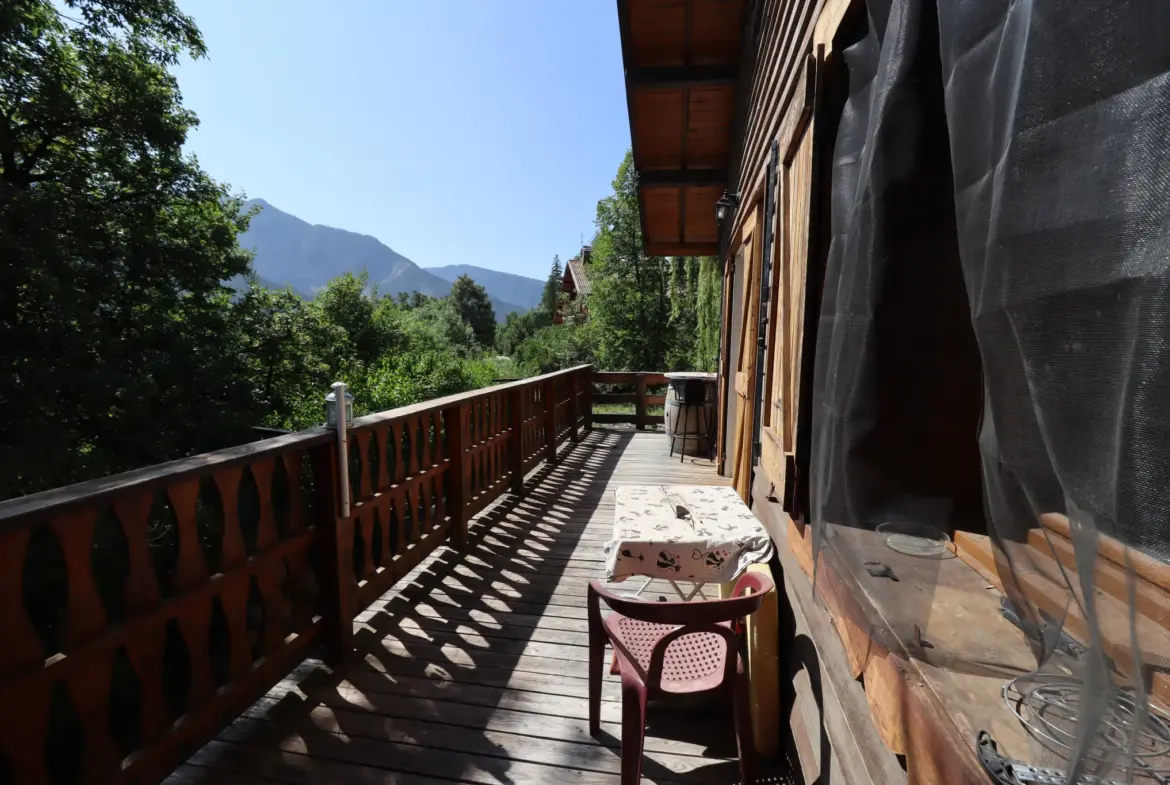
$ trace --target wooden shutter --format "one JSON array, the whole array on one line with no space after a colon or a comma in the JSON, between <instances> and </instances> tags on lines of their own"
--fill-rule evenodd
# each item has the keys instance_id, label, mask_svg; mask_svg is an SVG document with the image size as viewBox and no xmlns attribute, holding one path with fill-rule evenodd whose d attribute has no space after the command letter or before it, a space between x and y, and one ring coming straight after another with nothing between
<instances>
[{"instance_id":1,"label":"wooden shutter","mask_svg":"<svg viewBox=\"0 0 1170 785\"><path fill-rule=\"evenodd\" d=\"M801 351L804 330L806 279L810 249L814 239L809 236L813 169L813 108L816 91L817 61L811 55L806 61L804 78L782 122L780 134L782 159L779 178L780 195L777 228L777 256L774 264L771 331L769 338L770 371L765 400L764 425L761 441L761 462L766 475L776 489L785 489L794 478L789 476L796 449L796 432L800 383Z\"/></svg>"}]
</instances>

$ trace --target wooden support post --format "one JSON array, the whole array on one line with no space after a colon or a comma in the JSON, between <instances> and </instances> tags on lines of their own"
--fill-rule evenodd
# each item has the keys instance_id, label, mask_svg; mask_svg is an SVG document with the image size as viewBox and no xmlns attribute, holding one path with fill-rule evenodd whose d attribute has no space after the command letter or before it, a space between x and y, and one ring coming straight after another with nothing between
<instances>
[{"instance_id":1,"label":"wooden support post","mask_svg":"<svg viewBox=\"0 0 1170 785\"><path fill-rule=\"evenodd\" d=\"M556 463L556 406L555 379L550 379L544 382L543 391L545 438L545 460L551 464Z\"/></svg>"},{"instance_id":2,"label":"wooden support post","mask_svg":"<svg viewBox=\"0 0 1170 785\"><path fill-rule=\"evenodd\" d=\"M579 442L578 426L579 426L579 393L580 389L579 380L579 374L573 373L568 377L569 397L569 410L568 415L570 427L570 438L572 443L575 444Z\"/></svg>"},{"instance_id":3,"label":"wooden support post","mask_svg":"<svg viewBox=\"0 0 1170 785\"><path fill-rule=\"evenodd\" d=\"M451 520L450 536L455 548L463 549L467 542L468 506L470 502L470 460L466 451L468 446L470 414L470 404L465 402L444 411L443 415L448 442L448 467L446 480L448 492L448 509Z\"/></svg>"},{"instance_id":4,"label":"wooden support post","mask_svg":"<svg viewBox=\"0 0 1170 785\"><path fill-rule=\"evenodd\" d=\"M511 492L517 495L522 495L525 477L524 466L523 434L524 416L524 403L529 391L527 387L517 387L509 393L510 421L510 434L507 452L509 468L513 473L511 479Z\"/></svg>"},{"instance_id":5,"label":"wooden support post","mask_svg":"<svg viewBox=\"0 0 1170 785\"><path fill-rule=\"evenodd\" d=\"M313 449L311 453L318 535L315 541L315 552L313 556L317 561L321 578L320 588L324 609L322 627L328 659L333 662L343 661L353 651L352 564L351 551L353 542L352 521L340 516L340 492L338 487L337 450L334 441Z\"/></svg>"},{"instance_id":6,"label":"wooden support post","mask_svg":"<svg viewBox=\"0 0 1170 785\"><path fill-rule=\"evenodd\" d=\"M583 371L584 378L584 428L585 432L591 431L593 426L593 416L594 370L592 365Z\"/></svg>"},{"instance_id":7,"label":"wooden support post","mask_svg":"<svg viewBox=\"0 0 1170 785\"><path fill-rule=\"evenodd\" d=\"M647 392L646 376L643 374L638 374L636 378L636 426L638 430L645 430L648 421L646 400Z\"/></svg>"}]
</instances>

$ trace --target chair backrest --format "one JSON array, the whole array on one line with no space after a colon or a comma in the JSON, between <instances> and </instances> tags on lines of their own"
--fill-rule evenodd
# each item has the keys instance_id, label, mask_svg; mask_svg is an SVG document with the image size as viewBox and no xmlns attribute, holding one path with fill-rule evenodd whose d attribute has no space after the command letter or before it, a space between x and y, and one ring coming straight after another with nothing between
<instances>
[{"instance_id":1,"label":"chair backrest","mask_svg":"<svg viewBox=\"0 0 1170 785\"><path fill-rule=\"evenodd\" d=\"M731 598L705 601L692 601L649 602L624 598L608 590L598 581L592 581L590 586L610 608L629 618L647 622L687 626L694 625L706 626L740 619L758 610L765 594L774 588L774 583L767 575L757 572L747 572L738 579Z\"/></svg>"}]
</instances>

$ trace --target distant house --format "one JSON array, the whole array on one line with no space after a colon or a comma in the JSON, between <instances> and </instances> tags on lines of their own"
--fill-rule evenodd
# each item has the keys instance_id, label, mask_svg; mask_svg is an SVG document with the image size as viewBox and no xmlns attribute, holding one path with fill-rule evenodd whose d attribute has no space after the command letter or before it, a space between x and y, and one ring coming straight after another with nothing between
<instances>
[{"instance_id":1,"label":"distant house","mask_svg":"<svg viewBox=\"0 0 1170 785\"><path fill-rule=\"evenodd\" d=\"M587 306L584 301L591 292L591 285L587 273L587 268L591 255L591 246L585 244L578 255L568 260L564 268L562 283L562 290L567 296L567 301L563 302L554 318L555 323L562 323L566 317L577 318L583 321L588 318Z\"/></svg>"}]
</instances>

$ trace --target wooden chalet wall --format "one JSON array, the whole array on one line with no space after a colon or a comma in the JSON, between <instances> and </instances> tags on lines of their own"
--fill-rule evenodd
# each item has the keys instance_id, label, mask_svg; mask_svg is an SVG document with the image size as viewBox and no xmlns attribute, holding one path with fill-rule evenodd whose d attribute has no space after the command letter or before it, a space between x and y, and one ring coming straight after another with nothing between
<instances>
[{"instance_id":1,"label":"wooden chalet wall","mask_svg":"<svg viewBox=\"0 0 1170 785\"><path fill-rule=\"evenodd\" d=\"M810 421L801 417L800 401L810 393L812 358L828 234L828 183L836 117L827 111L826 65L839 56L833 44L851 0L758 0L745 21L744 44L729 172L729 190L739 191L739 206L721 228L724 280L722 400L731 402L734 418L722 404L719 410L733 430L723 462L740 494L749 501L777 544L787 601L781 621L782 689L790 755L808 782L889 784L906 782L909 774L897 755L907 753L882 712L874 713L876 687L885 683L852 663L850 641L842 639L836 615L813 597L809 577L800 568L789 542L789 514L799 517L802 493L794 468L808 452ZM927 772L928 765L945 757L944 740L931 739L932 750L915 755L914 782L943 782L942 772ZM760 418L759 447L753 447L756 417ZM738 327L737 341L731 339L733 325ZM757 337L765 348L757 355Z\"/></svg>"}]
</instances>

